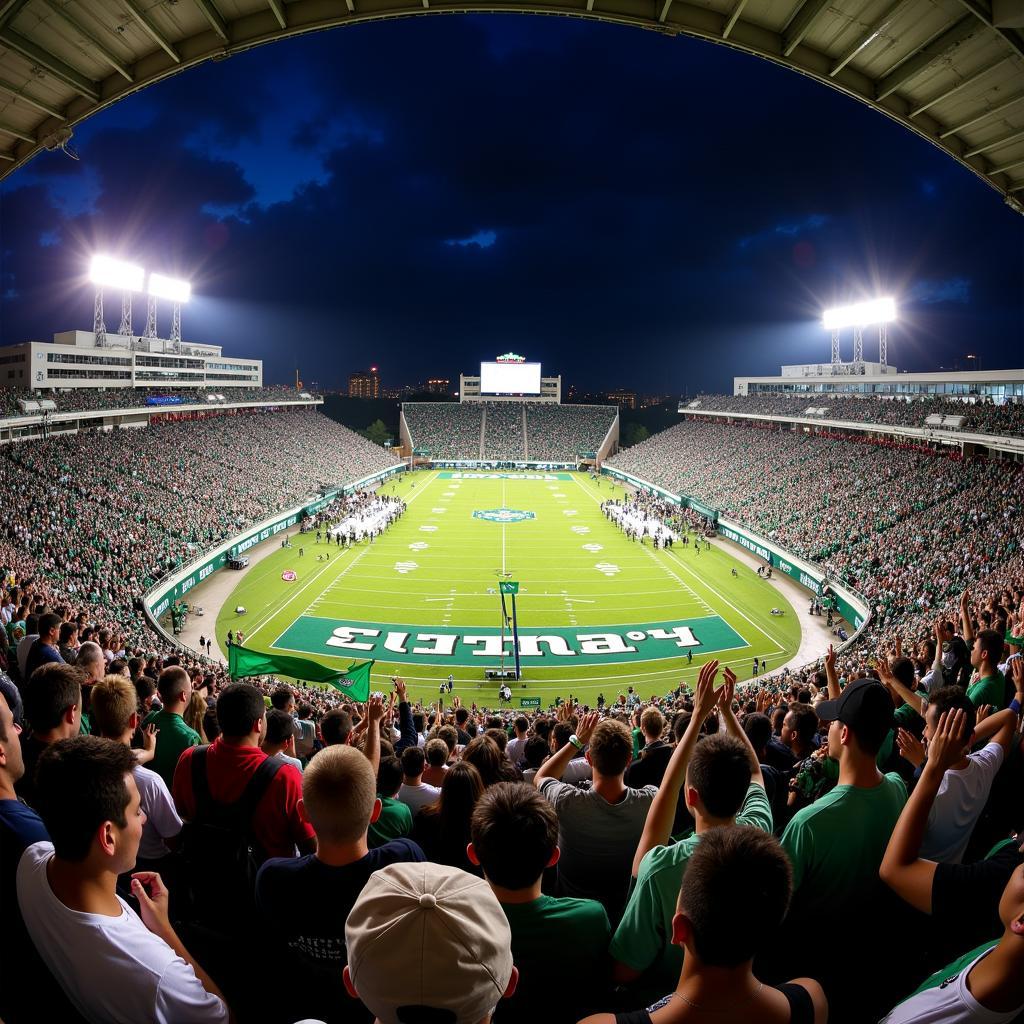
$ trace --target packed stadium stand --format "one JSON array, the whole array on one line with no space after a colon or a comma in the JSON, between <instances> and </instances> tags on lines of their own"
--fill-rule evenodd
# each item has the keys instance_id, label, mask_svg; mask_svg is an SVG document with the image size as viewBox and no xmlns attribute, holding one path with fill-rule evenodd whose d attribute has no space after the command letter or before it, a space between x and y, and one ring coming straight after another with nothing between
<instances>
[{"instance_id":1,"label":"packed stadium stand","mask_svg":"<svg viewBox=\"0 0 1024 1024\"><path fill-rule=\"evenodd\" d=\"M208 395L217 394L217 403L296 401L308 400L313 393L307 390L305 400L293 386L237 387L210 384L202 388L181 389L107 388L79 388L56 392L44 392L21 389L0 389L0 419L36 415L34 411L24 411L21 401L37 402L42 399L52 400L58 413L124 409L145 407L150 399L209 405Z\"/></svg>"},{"instance_id":2,"label":"packed stadium stand","mask_svg":"<svg viewBox=\"0 0 1024 1024\"><path fill-rule=\"evenodd\" d=\"M483 423L483 408L480 404L458 403L404 403L403 413L411 435L414 450L427 452L432 458L440 460L455 459L481 459Z\"/></svg>"},{"instance_id":3,"label":"packed stadium stand","mask_svg":"<svg viewBox=\"0 0 1024 1024\"><path fill-rule=\"evenodd\" d=\"M554 461L573 462L582 454L592 455L600 448L615 420L617 409L612 406L582 406L534 402L466 402L461 403L405 403L403 410L413 449L437 460L460 459Z\"/></svg>"},{"instance_id":4,"label":"packed stadium stand","mask_svg":"<svg viewBox=\"0 0 1024 1024\"><path fill-rule=\"evenodd\" d=\"M612 426L617 410L611 406L557 405L534 403L526 407L527 454L530 460L570 460L581 454L591 454L597 451Z\"/></svg>"},{"instance_id":5,"label":"packed stadium stand","mask_svg":"<svg viewBox=\"0 0 1024 1024\"><path fill-rule=\"evenodd\" d=\"M874 609L873 637L899 629L909 638L966 589L984 580L986 588L1009 582L1002 574L1019 572L1024 519L1024 470L1019 463L960 458L908 443L871 442L839 436L808 435L754 425L730 425L688 420L620 453L608 464L673 492L693 497L800 555L820 563L867 598Z\"/></svg>"},{"instance_id":6,"label":"packed stadium stand","mask_svg":"<svg viewBox=\"0 0 1024 1024\"><path fill-rule=\"evenodd\" d=\"M799 396L699 394L692 403L693 408L703 413L715 411L773 416L809 417L823 420L846 421L902 426L924 427L931 416L948 416L963 417L959 430L1024 437L1024 402L1008 402L1001 405L978 401L974 402L928 397L908 401L886 398L837 396L819 393Z\"/></svg>"}]
</instances>

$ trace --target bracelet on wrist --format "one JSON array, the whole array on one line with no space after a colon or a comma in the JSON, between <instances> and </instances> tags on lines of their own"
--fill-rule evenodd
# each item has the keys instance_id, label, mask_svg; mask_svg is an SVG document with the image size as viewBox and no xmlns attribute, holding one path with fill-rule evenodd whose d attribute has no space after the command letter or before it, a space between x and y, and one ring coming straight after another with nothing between
<instances>
[{"instance_id":1,"label":"bracelet on wrist","mask_svg":"<svg viewBox=\"0 0 1024 1024\"><path fill-rule=\"evenodd\" d=\"M576 734L572 734L567 741L579 751L582 752L585 745Z\"/></svg>"}]
</instances>

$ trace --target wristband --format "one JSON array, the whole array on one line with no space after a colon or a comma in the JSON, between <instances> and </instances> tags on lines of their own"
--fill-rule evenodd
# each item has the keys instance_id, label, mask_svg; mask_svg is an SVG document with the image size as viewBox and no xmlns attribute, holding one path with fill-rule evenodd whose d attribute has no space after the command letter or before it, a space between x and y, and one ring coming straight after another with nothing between
<instances>
[{"instance_id":1,"label":"wristband","mask_svg":"<svg viewBox=\"0 0 1024 1024\"><path fill-rule=\"evenodd\" d=\"M1019 701L1016 696L1011 702L1008 708L1016 714L1020 716L1021 710L1021 706Z\"/></svg>"},{"instance_id":2,"label":"wristband","mask_svg":"<svg viewBox=\"0 0 1024 1024\"><path fill-rule=\"evenodd\" d=\"M577 750L581 752L584 748L584 744L579 738L576 734L572 734L569 738L569 743L574 746Z\"/></svg>"}]
</instances>

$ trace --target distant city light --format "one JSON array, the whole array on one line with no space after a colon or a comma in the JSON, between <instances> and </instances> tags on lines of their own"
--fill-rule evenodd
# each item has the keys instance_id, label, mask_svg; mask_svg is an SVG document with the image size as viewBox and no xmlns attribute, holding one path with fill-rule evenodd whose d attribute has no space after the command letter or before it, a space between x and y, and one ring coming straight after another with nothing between
<instances>
[{"instance_id":1,"label":"distant city light","mask_svg":"<svg viewBox=\"0 0 1024 1024\"><path fill-rule=\"evenodd\" d=\"M189 302L191 291L190 282L172 278L156 273L149 274L148 293L152 296L169 300L178 303Z\"/></svg>"},{"instance_id":2,"label":"distant city light","mask_svg":"<svg viewBox=\"0 0 1024 1024\"><path fill-rule=\"evenodd\" d=\"M895 300L891 297L885 297L852 305L825 310L823 314L823 325L826 330L837 330L851 326L865 326L890 322L895 320L897 315Z\"/></svg>"},{"instance_id":3,"label":"distant city light","mask_svg":"<svg viewBox=\"0 0 1024 1024\"><path fill-rule=\"evenodd\" d=\"M104 255L93 255L90 264L90 281L99 288L109 288L133 292L142 291L145 273L142 267Z\"/></svg>"}]
</instances>

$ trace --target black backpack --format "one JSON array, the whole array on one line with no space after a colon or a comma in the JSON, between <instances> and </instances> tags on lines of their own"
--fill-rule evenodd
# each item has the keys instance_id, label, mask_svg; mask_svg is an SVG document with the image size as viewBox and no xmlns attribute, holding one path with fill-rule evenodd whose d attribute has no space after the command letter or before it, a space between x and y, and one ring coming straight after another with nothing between
<instances>
[{"instance_id":1,"label":"black backpack","mask_svg":"<svg viewBox=\"0 0 1024 1024\"><path fill-rule=\"evenodd\" d=\"M236 802L227 805L215 800L210 793L207 769L207 756L210 746L197 747L191 755L191 778L195 803L194 818L184 826L182 834L182 852L187 882L191 922L222 931L245 929L253 921L255 914L254 898L256 873L267 856L252 831L252 821L260 801L284 763L270 756L260 764Z\"/></svg>"}]
</instances>

